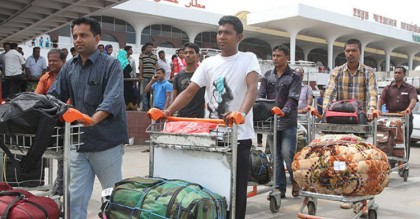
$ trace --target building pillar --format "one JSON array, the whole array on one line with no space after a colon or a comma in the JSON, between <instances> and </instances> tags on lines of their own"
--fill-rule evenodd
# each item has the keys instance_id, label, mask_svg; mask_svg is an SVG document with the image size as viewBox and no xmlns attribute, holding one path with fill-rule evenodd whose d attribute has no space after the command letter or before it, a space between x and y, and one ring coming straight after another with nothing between
<instances>
[{"instance_id":1,"label":"building pillar","mask_svg":"<svg viewBox=\"0 0 420 219\"><path fill-rule=\"evenodd\" d=\"M386 63L385 72L387 72L387 74L390 70L390 62L392 49L386 49L385 52L385 57Z\"/></svg>"},{"instance_id":2,"label":"building pillar","mask_svg":"<svg viewBox=\"0 0 420 219\"><path fill-rule=\"evenodd\" d=\"M328 50L327 48L328 54L328 67L329 69L333 69L333 54L334 44L336 37L337 36L331 36L326 39L327 41L327 46Z\"/></svg>"},{"instance_id":3,"label":"building pillar","mask_svg":"<svg viewBox=\"0 0 420 219\"><path fill-rule=\"evenodd\" d=\"M361 53L360 60L359 60L361 64L364 64L365 50L365 49L367 45L367 43L363 43L365 44L362 44L361 49Z\"/></svg>"},{"instance_id":4,"label":"building pillar","mask_svg":"<svg viewBox=\"0 0 420 219\"><path fill-rule=\"evenodd\" d=\"M147 26L142 25L138 25L133 28L135 28L136 36L136 41L135 41L137 49L139 49L140 51L141 45L141 37L143 29Z\"/></svg>"},{"instance_id":5,"label":"building pillar","mask_svg":"<svg viewBox=\"0 0 420 219\"><path fill-rule=\"evenodd\" d=\"M295 64L296 50L296 39L298 31L296 30L291 30L290 32L289 30L290 38L290 62L292 65Z\"/></svg>"},{"instance_id":6,"label":"building pillar","mask_svg":"<svg viewBox=\"0 0 420 219\"><path fill-rule=\"evenodd\" d=\"M185 33L187 33L189 40L190 43L194 43L194 41L196 37L200 32L194 31L188 31Z\"/></svg>"},{"instance_id":7,"label":"building pillar","mask_svg":"<svg viewBox=\"0 0 420 219\"><path fill-rule=\"evenodd\" d=\"M414 70L413 65L413 61L415 54L416 53L411 53L409 54L408 55L408 71L413 70Z\"/></svg>"}]
</instances>

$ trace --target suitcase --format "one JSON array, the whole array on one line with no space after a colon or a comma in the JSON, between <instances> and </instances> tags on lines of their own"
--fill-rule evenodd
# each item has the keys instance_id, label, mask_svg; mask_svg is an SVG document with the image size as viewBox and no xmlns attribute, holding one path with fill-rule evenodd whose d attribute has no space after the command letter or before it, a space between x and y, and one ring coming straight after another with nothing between
<instances>
[{"instance_id":1,"label":"suitcase","mask_svg":"<svg viewBox=\"0 0 420 219\"><path fill-rule=\"evenodd\" d=\"M332 104L326 111L325 114L325 118L327 123L338 124L367 124L367 118L366 114L362 109L360 102L357 100L340 100L342 101L337 101Z\"/></svg>"},{"instance_id":2,"label":"suitcase","mask_svg":"<svg viewBox=\"0 0 420 219\"><path fill-rule=\"evenodd\" d=\"M392 156L393 149L395 145L395 136L393 132L389 129L382 127L378 125L377 132L377 140L376 144L377 148L384 152L387 156Z\"/></svg>"},{"instance_id":3,"label":"suitcase","mask_svg":"<svg viewBox=\"0 0 420 219\"><path fill-rule=\"evenodd\" d=\"M0 192L0 212L1 218L8 219L59 219L59 208L56 202L52 199L48 197L36 196L26 190L18 189L9 190Z\"/></svg>"},{"instance_id":4,"label":"suitcase","mask_svg":"<svg viewBox=\"0 0 420 219\"><path fill-rule=\"evenodd\" d=\"M110 198L109 202L102 206L104 212L98 215L103 217L105 213L107 219L127 219L148 218L152 219L173 218L226 218L226 212L227 204L225 198L204 188L200 185L180 180L169 180L158 178L147 178L135 177L122 180L116 184Z\"/></svg>"}]
</instances>

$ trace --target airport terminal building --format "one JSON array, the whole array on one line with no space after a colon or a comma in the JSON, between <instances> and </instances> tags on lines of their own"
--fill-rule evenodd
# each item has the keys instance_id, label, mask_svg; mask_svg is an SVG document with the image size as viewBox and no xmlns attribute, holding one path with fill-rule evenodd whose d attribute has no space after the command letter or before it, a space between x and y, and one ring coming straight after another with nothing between
<instances>
[{"instance_id":1,"label":"airport terminal building","mask_svg":"<svg viewBox=\"0 0 420 219\"><path fill-rule=\"evenodd\" d=\"M362 62L377 69L378 72L390 72L395 66L404 65L413 70L420 65L420 27L356 8L348 8L349 14L344 15L311 6L296 3L258 12L239 11L235 15L242 19L245 25L244 39L239 46L239 50L253 52L262 60L271 60L271 49L277 44L287 44L291 50L291 62L302 60L315 62L326 69L330 69L345 62L343 50L344 43L351 38L360 39L363 49ZM49 4L39 5L30 4L18 6L11 0L5 0L5 8L16 8L16 13L9 18L3 21L2 27L3 31L0 40L0 44L7 42L19 41L30 47L34 38L37 46L41 36L59 47L72 47L72 42L69 22L79 16L90 15L101 21L103 31L100 43L113 45L115 52L126 45L132 45L136 54L140 53L141 45L147 42L151 42L160 49L168 50L167 54L172 55L176 49L180 47L186 42L195 42L202 48L217 49L216 38L217 23L222 14L211 12L205 8L206 0L101 0L94 3L88 1L80 0L74 3L52 0ZM30 25L24 24L40 16L35 24ZM31 54L31 49L27 48L26 54ZM23 38L19 38L21 34L26 34ZM8 34L16 29L15 33Z\"/></svg>"}]
</instances>

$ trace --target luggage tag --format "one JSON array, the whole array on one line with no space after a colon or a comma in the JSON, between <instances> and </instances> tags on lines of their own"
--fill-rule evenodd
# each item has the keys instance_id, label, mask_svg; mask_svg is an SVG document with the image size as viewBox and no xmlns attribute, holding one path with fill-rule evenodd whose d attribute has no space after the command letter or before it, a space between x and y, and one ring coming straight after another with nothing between
<instances>
[{"instance_id":1,"label":"luggage tag","mask_svg":"<svg viewBox=\"0 0 420 219\"><path fill-rule=\"evenodd\" d=\"M342 161L334 161L334 170L337 171L342 171L346 170L346 162Z\"/></svg>"},{"instance_id":2,"label":"luggage tag","mask_svg":"<svg viewBox=\"0 0 420 219\"><path fill-rule=\"evenodd\" d=\"M106 197L110 197L112 193L113 189L112 187L108 188L107 188L103 190L102 189L101 196L105 198Z\"/></svg>"}]
</instances>

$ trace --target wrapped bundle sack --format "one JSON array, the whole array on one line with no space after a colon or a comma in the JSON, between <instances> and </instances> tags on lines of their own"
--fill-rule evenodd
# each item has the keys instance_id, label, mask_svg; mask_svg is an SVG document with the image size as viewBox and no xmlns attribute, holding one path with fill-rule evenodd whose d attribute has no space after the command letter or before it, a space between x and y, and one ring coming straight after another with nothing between
<instances>
[{"instance_id":1,"label":"wrapped bundle sack","mask_svg":"<svg viewBox=\"0 0 420 219\"><path fill-rule=\"evenodd\" d=\"M348 196L362 196L379 194L388 185L390 166L389 168L388 159L385 153L375 147L373 144L365 142L360 138L354 135L326 135L322 137L314 140L307 146L303 148L300 152L296 153L292 165L294 179L304 191L309 191L324 194L328 194Z\"/></svg>"}]
</instances>

